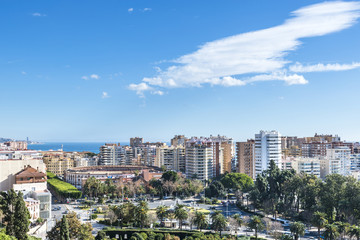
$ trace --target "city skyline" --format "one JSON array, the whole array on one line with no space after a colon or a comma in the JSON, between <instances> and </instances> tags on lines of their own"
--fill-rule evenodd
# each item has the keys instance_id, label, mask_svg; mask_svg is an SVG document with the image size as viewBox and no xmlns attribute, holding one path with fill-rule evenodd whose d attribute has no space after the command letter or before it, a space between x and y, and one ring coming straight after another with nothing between
<instances>
[{"instance_id":1,"label":"city skyline","mask_svg":"<svg viewBox=\"0 0 360 240\"><path fill-rule=\"evenodd\" d=\"M226 135L240 142L252 137L260 130L276 130L286 136L311 136L315 134L337 134L347 141L359 141L360 131L357 127L357 120L360 116L357 100L359 84L360 50L357 43L360 38L359 1L310 1L294 2L284 1L271 2L263 1L251 2L228 1L226 5L222 2L209 2L171 1L148 2L144 1L126 2L111 0L105 4L101 1L89 1L86 5L69 1L56 2L40 1L32 3L22 1L21 5L8 2L0 10L0 17L5 28L3 37L0 41L2 50L0 61L2 66L1 79L2 120L1 137L24 139L28 136L34 141L102 142L127 141L130 137L141 136L147 141L169 141L174 135L181 134L192 136Z\"/></svg>"}]
</instances>

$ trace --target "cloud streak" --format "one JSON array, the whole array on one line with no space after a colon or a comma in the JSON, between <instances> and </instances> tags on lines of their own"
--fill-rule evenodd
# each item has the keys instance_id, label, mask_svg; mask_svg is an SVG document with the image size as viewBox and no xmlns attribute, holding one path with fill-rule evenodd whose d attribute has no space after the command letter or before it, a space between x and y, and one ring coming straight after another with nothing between
<instances>
[{"instance_id":1,"label":"cloud streak","mask_svg":"<svg viewBox=\"0 0 360 240\"><path fill-rule=\"evenodd\" d=\"M106 92L102 92L102 97L103 99L108 98L110 97L108 93Z\"/></svg>"},{"instance_id":2,"label":"cloud streak","mask_svg":"<svg viewBox=\"0 0 360 240\"><path fill-rule=\"evenodd\" d=\"M86 75L81 77L81 79L86 80L92 79L96 79L96 80L100 79L100 76L97 74L91 74L90 76L86 76Z\"/></svg>"},{"instance_id":3,"label":"cloud streak","mask_svg":"<svg viewBox=\"0 0 360 240\"><path fill-rule=\"evenodd\" d=\"M136 91L139 96L148 91L153 91L159 88L199 87L205 84L227 86L243 86L251 82L276 80L283 81L288 85L304 84L308 82L303 76L295 73L315 71L324 71L322 69L336 69L349 70L357 67L357 63L349 65L326 64L328 65L305 66L298 64L288 67L290 61L285 58L289 53L296 50L302 43L299 39L322 36L343 30L354 25L360 16L360 3L335 1L316 4L301 8L291 13L292 17L286 20L283 24L273 27L256 31L244 33L203 44L197 51L180 57L174 60L172 65L163 70L159 70L156 76L143 78L141 83L129 85L129 89Z\"/></svg>"},{"instance_id":4,"label":"cloud streak","mask_svg":"<svg viewBox=\"0 0 360 240\"><path fill-rule=\"evenodd\" d=\"M35 17L43 17L48 16L46 14L42 14L42 13L35 12L35 13L30 14Z\"/></svg>"},{"instance_id":5,"label":"cloud streak","mask_svg":"<svg viewBox=\"0 0 360 240\"><path fill-rule=\"evenodd\" d=\"M296 63L295 65L291 65L289 68L290 71L299 73L316 72L336 71L343 71L355 69L360 67L360 62L354 62L350 64L337 64L339 63L331 64L323 64L321 63L313 65L305 65L305 66L300 63Z\"/></svg>"}]
</instances>

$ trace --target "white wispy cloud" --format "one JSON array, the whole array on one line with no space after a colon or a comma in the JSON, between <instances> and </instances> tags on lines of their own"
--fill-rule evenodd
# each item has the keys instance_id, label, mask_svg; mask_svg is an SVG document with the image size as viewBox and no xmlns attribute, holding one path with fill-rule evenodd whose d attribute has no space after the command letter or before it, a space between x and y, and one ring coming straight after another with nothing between
<instances>
[{"instance_id":1,"label":"white wispy cloud","mask_svg":"<svg viewBox=\"0 0 360 240\"><path fill-rule=\"evenodd\" d=\"M297 63L289 67L289 70L293 72L303 73L310 72L316 72L335 71L342 71L355 69L360 67L360 62L354 62L350 64L337 64L339 63L331 64L324 64L320 63L313 65L304 65L300 63Z\"/></svg>"},{"instance_id":2,"label":"white wispy cloud","mask_svg":"<svg viewBox=\"0 0 360 240\"><path fill-rule=\"evenodd\" d=\"M31 14L31 15L35 17L44 17L48 15L42 13L36 12Z\"/></svg>"},{"instance_id":3,"label":"white wispy cloud","mask_svg":"<svg viewBox=\"0 0 360 240\"><path fill-rule=\"evenodd\" d=\"M110 97L108 93L106 92L102 92L102 97L103 99L108 98Z\"/></svg>"},{"instance_id":4,"label":"white wispy cloud","mask_svg":"<svg viewBox=\"0 0 360 240\"><path fill-rule=\"evenodd\" d=\"M98 79L101 77L99 75L95 74L91 74L90 77L92 79Z\"/></svg>"},{"instance_id":5,"label":"white wispy cloud","mask_svg":"<svg viewBox=\"0 0 360 240\"><path fill-rule=\"evenodd\" d=\"M95 79L100 79L100 76L97 74L92 74L89 76L87 76L85 75L80 78L84 80Z\"/></svg>"},{"instance_id":6,"label":"white wispy cloud","mask_svg":"<svg viewBox=\"0 0 360 240\"><path fill-rule=\"evenodd\" d=\"M295 51L302 43L299 39L321 36L343 30L354 25L360 16L360 2L348 2L336 1L316 4L301 8L291 13L291 17L282 24L277 26L255 31L240 34L206 43L194 52L180 57L174 60L172 65L163 70L159 70L154 77L144 77L141 83L129 85L129 89L139 92L139 88L148 88L152 90L141 90L142 95L144 91L154 91L159 88L198 87L205 84L227 86L242 86L251 82L277 80L284 81L286 85L304 84L308 82L302 75L294 74L296 72L306 72L296 65L288 68L290 61L285 58L291 51ZM332 68L325 64L326 68Z\"/></svg>"},{"instance_id":7,"label":"white wispy cloud","mask_svg":"<svg viewBox=\"0 0 360 240\"><path fill-rule=\"evenodd\" d=\"M161 96L165 94L164 92L160 90L156 90L156 89L150 86L146 83L142 82L144 83L134 84L130 84L127 88L133 91L136 91L136 94L143 98L145 97L144 93L147 92L148 92L153 95L159 95Z\"/></svg>"},{"instance_id":8,"label":"white wispy cloud","mask_svg":"<svg viewBox=\"0 0 360 240\"><path fill-rule=\"evenodd\" d=\"M144 8L143 11L145 12L153 10L150 8Z\"/></svg>"},{"instance_id":9,"label":"white wispy cloud","mask_svg":"<svg viewBox=\"0 0 360 240\"><path fill-rule=\"evenodd\" d=\"M134 9L133 8L129 8L128 11L130 13L134 11Z\"/></svg>"},{"instance_id":10,"label":"white wispy cloud","mask_svg":"<svg viewBox=\"0 0 360 240\"><path fill-rule=\"evenodd\" d=\"M28 73L24 71L21 72L22 75L26 75Z\"/></svg>"}]
</instances>

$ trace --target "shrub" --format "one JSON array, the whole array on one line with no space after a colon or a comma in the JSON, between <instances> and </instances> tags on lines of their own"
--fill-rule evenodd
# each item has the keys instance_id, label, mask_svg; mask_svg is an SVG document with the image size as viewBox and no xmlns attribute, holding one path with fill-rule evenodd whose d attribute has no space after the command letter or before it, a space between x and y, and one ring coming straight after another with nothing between
<instances>
[{"instance_id":1,"label":"shrub","mask_svg":"<svg viewBox=\"0 0 360 240\"><path fill-rule=\"evenodd\" d=\"M57 178L51 178L46 181L55 192L63 197L68 198L78 199L81 198L82 193L77 188L72 185Z\"/></svg>"},{"instance_id":2,"label":"shrub","mask_svg":"<svg viewBox=\"0 0 360 240\"><path fill-rule=\"evenodd\" d=\"M51 172L45 172L47 173L47 177L48 179L57 178L55 174Z\"/></svg>"},{"instance_id":3,"label":"shrub","mask_svg":"<svg viewBox=\"0 0 360 240\"><path fill-rule=\"evenodd\" d=\"M92 214L91 217L91 219L97 219L98 215L96 214Z\"/></svg>"}]
</instances>

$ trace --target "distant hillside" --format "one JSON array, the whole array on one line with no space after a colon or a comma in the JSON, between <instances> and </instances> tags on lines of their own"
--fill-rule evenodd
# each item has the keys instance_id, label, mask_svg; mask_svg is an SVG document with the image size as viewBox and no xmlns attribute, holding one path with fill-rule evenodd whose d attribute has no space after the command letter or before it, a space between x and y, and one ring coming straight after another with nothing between
<instances>
[{"instance_id":1,"label":"distant hillside","mask_svg":"<svg viewBox=\"0 0 360 240\"><path fill-rule=\"evenodd\" d=\"M0 138L0 143L11 141L13 141L13 139L5 138Z\"/></svg>"}]
</instances>

